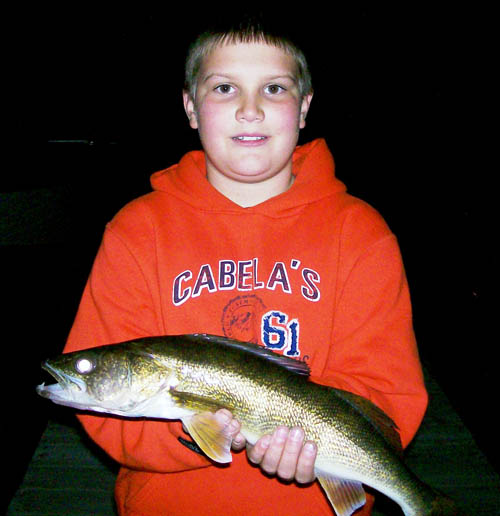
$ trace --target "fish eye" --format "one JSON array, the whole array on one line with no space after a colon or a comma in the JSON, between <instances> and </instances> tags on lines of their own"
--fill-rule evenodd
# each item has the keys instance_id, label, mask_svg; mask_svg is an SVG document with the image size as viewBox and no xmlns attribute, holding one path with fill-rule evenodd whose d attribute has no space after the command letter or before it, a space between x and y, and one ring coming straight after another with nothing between
<instances>
[{"instance_id":1,"label":"fish eye","mask_svg":"<svg viewBox=\"0 0 500 516\"><path fill-rule=\"evenodd\" d=\"M75 363L75 368L78 373L83 374L87 374L93 371L95 367L95 363L89 359L87 358L79 358Z\"/></svg>"}]
</instances>

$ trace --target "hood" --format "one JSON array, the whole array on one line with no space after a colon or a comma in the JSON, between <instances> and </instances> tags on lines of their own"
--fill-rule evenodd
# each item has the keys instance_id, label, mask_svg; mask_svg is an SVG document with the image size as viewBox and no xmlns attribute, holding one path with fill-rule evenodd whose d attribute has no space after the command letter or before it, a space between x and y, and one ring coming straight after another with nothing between
<instances>
[{"instance_id":1,"label":"hood","mask_svg":"<svg viewBox=\"0 0 500 516\"><path fill-rule=\"evenodd\" d=\"M151 177L151 185L155 191L164 192L174 196L195 207L201 208L205 211L261 213L271 215L286 215L295 210L320 199L336 193L346 192L345 185L335 177L335 169L333 157L328 148L324 139L317 139L309 143L297 147L293 155L293 167L292 171L295 177L293 185L285 192L253 207L242 208L224 196L211 185L206 178L205 155L203 151L193 151L186 154L178 164L155 173Z\"/></svg>"}]
</instances>

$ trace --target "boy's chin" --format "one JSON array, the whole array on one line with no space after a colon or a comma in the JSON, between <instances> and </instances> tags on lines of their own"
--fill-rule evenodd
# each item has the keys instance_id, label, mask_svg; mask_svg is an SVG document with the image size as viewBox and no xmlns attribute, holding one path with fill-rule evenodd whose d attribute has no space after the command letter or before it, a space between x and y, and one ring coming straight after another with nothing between
<instances>
[{"instance_id":1,"label":"boy's chin","mask_svg":"<svg viewBox=\"0 0 500 516\"><path fill-rule=\"evenodd\" d=\"M234 170L224 175L228 178L236 182L246 185L259 184L267 182L272 182L278 178L277 176L291 175L284 171L275 171L264 169L255 169L244 169Z\"/></svg>"}]
</instances>

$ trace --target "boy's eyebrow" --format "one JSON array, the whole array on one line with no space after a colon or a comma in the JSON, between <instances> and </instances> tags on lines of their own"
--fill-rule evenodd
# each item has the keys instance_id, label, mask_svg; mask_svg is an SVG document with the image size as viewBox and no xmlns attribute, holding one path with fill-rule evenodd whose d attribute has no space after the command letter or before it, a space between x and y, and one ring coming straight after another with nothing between
<instances>
[{"instance_id":1,"label":"boy's eyebrow","mask_svg":"<svg viewBox=\"0 0 500 516\"><path fill-rule=\"evenodd\" d=\"M295 84L298 82L296 76L287 73L285 74L272 75L264 77L265 82L281 80L286 79L290 80ZM201 82L204 83L213 78L219 78L233 81L236 77L230 74L214 72L209 74L205 77L203 77Z\"/></svg>"},{"instance_id":2,"label":"boy's eyebrow","mask_svg":"<svg viewBox=\"0 0 500 516\"><path fill-rule=\"evenodd\" d=\"M219 77L223 79L230 79L232 78L228 75L223 74L219 73L211 73L206 76L202 78L202 83L204 83L213 78L214 77Z\"/></svg>"}]
</instances>

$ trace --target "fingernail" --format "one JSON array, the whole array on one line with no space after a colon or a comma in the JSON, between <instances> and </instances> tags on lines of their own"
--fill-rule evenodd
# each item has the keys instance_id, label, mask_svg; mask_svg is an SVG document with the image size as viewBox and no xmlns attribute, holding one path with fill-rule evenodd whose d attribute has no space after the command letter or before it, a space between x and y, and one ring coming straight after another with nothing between
<instances>
[{"instance_id":1,"label":"fingernail","mask_svg":"<svg viewBox=\"0 0 500 516\"><path fill-rule=\"evenodd\" d=\"M223 412L218 412L217 415L218 418L226 425L231 422L232 418L227 414Z\"/></svg>"},{"instance_id":2,"label":"fingernail","mask_svg":"<svg viewBox=\"0 0 500 516\"><path fill-rule=\"evenodd\" d=\"M230 432L235 432L239 429L239 425L237 421L233 419L229 424L228 427Z\"/></svg>"},{"instance_id":3,"label":"fingernail","mask_svg":"<svg viewBox=\"0 0 500 516\"><path fill-rule=\"evenodd\" d=\"M288 436L289 431L288 428L284 427L281 427L277 428L274 435L279 440L286 440L286 439Z\"/></svg>"},{"instance_id":4,"label":"fingernail","mask_svg":"<svg viewBox=\"0 0 500 516\"><path fill-rule=\"evenodd\" d=\"M261 447L265 449L269 448L271 441L271 436L269 435L265 435L261 438L260 443Z\"/></svg>"},{"instance_id":5,"label":"fingernail","mask_svg":"<svg viewBox=\"0 0 500 516\"><path fill-rule=\"evenodd\" d=\"M304 449L307 453L312 455L312 454L316 453L316 447L315 443L311 442L312 441L307 441L304 445Z\"/></svg>"},{"instance_id":6,"label":"fingernail","mask_svg":"<svg viewBox=\"0 0 500 516\"><path fill-rule=\"evenodd\" d=\"M295 427L291 429L289 436L293 441L301 441L303 438L303 432L301 428Z\"/></svg>"}]
</instances>

